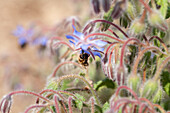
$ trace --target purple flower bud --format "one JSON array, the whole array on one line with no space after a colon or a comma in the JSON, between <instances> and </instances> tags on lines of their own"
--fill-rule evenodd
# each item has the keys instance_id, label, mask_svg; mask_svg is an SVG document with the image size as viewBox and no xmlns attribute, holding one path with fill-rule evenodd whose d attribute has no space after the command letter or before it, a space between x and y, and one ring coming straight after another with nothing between
<instances>
[{"instance_id":1,"label":"purple flower bud","mask_svg":"<svg viewBox=\"0 0 170 113\"><path fill-rule=\"evenodd\" d=\"M110 0L102 0L102 6L105 12L107 12L110 8Z\"/></svg>"},{"instance_id":2,"label":"purple flower bud","mask_svg":"<svg viewBox=\"0 0 170 113\"><path fill-rule=\"evenodd\" d=\"M0 105L0 109L2 113L9 113L10 111L11 106L12 102L12 100L11 95L6 95L1 101Z\"/></svg>"},{"instance_id":3,"label":"purple flower bud","mask_svg":"<svg viewBox=\"0 0 170 113\"><path fill-rule=\"evenodd\" d=\"M126 3L122 1L118 2L115 4L114 10L113 10L111 15L112 19L118 19L123 13L126 7Z\"/></svg>"},{"instance_id":4,"label":"purple flower bud","mask_svg":"<svg viewBox=\"0 0 170 113\"><path fill-rule=\"evenodd\" d=\"M100 11L100 4L99 0L92 0L92 2L93 8L95 13L98 14Z\"/></svg>"}]
</instances>

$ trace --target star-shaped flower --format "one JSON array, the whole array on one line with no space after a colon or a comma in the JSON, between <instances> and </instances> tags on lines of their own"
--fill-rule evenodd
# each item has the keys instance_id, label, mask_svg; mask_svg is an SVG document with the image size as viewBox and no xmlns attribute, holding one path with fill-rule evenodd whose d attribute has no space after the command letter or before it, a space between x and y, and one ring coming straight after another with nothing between
<instances>
[{"instance_id":1,"label":"star-shaped flower","mask_svg":"<svg viewBox=\"0 0 170 113\"><path fill-rule=\"evenodd\" d=\"M80 49L84 51L85 53L90 54L91 54L94 59L94 56L99 56L101 59L101 57L100 53L104 51L104 46L109 43L107 43L107 42L95 37L91 37L86 40L85 37L86 36L82 33L77 31L75 27L73 26L74 31L72 35L66 35L66 38L70 40L69 41L75 48L76 49Z\"/></svg>"},{"instance_id":2,"label":"star-shaped flower","mask_svg":"<svg viewBox=\"0 0 170 113\"><path fill-rule=\"evenodd\" d=\"M26 43L27 44L29 39L33 36L34 32L32 28L31 28L27 30L22 27L23 26L18 25L16 29L16 30L13 31L13 35L17 37L18 38L18 42L21 47L25 47Z\"/></svg>"}]
</instances>

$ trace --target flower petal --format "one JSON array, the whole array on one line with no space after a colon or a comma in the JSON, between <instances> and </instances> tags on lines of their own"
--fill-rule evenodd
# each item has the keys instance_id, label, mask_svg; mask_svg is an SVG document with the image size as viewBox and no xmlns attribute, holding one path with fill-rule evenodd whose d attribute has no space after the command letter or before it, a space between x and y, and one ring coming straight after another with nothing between
<instances>
[{"instance_id":1,"label":"flower petal","mask_svg":"<svg viewBox=\"0 0 170 113\"><path fill-rule=\"evenodd\" d=\"M100 52L94 51L93 52L94 56L97 56L101 58L101 56Z\"/></svg>"},{"instance_id":2,"label":"flower petal","mask_svg":"<svg viewBox=\"0 0 170 113\"><path fill-rule=\"evenodd\" d=\"M23 37L18 39L18 43L21 45L27 42L28 41L24 38L26 37Z\"/></svg>"},{"instance_id":3,"label":"flower petal","mask_svg":"<svg viewBox=\"0 0 170 113\"><path fill-rule=\"evenodd\" d=\"M76 42L78 42L78 39L72 36L68 35L66 35L67 40L68 39L71 39L75 41Z\"/></svg>"},{"instance_id":4,"label":"flower petal","mask_svg":"<svg viewBox=\"0 0 170 113\"><path fill-rule=\"evenodd\" d=\"M88 44L82 44L81 47L83 50L87 50L90 45Z\"/></svg>"},{"instance_id":5,"label":"flower petal","mask_svg":"<svg viewBox=\"0 0 170 113\"><path fill-rule=\"evenodd\" d=\"M83 40L84 38L84 34L80 32L77 31L75 27L75 26L72 25L74 30L73 34L77 36L78 37Z\"/></svg>"},{"instance_id":6,"label":"flower petal","mask_svg":"<svg viewBox=\"0 0 170 113\"><path fill-rule=\"evenodd\" d=\"M98 46L101 47L105 46L105 45L109 43L99 40L94 40L90 42L93 43Z\"/></svg>"},{"instance_id":7,"label":"flower petal","mask_svg":"<svg viewBox=\"0 0 170 113\"><path fill-rule=\"evenodd\" d=\"M13 33L16 37L20 38L19 37L25 33L25 29L21 26L18 25L16 29L16 30L13 31Z\"/></svg>"}]
</instances>

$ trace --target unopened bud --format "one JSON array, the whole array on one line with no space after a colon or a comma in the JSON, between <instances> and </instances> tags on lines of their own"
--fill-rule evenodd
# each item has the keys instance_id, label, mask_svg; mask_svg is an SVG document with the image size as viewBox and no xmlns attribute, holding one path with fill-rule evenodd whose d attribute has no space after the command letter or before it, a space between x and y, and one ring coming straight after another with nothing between
<instances>
[{"instance_id":1,"label":"unopened bud","mask_svg":"<svg viewBox=\"0 0 170 113\"><path fill-rule=\"evenodd\" d=\"M47 85L46 88L48 89L57 90L58 86L57 82L53 80L50 80Z\"/></svg>"},{"instance_id":2,"label":"unopened bud","mask_svg":"<svg viewBox=\"0 0 170 113\"><path fill-rule=\"evenodd\" d=\"M122 13L123 15L125 8L126 10L126 2L121 1L116 3L111 15L112 19L118 19L121 15L122 17Z\"/></svg>"},{"instance_id":3,"label":"unopened bud","mask_svg":"<svg viewBox=\"0 0 170 113\"><path fill-rule=\"evenodd\" d=\"M167 30L168 28L166 23L161 14L157 11L151 11L153 12L149 13L148 18L149 23L153 26L160 28L162 30Z\"/></svg>"},{"instance_id":4,"label":"unopened bud","mask_svg":"<svg viewBox=\"0 0 170 113\"><path fill-rule=\"evenodd\" d=\"M132 21L135 17L134 10L134 8L131 2L128 2L127 5L127 10L126 11L128 16Z\"/></svg>"},{"instance_id":5,"label":"unopened bud","mask_svg":"<svg viewBox=\"0 0 170 113\"><path fill-rule=\"evenodd\" d=\"M142 91L142 97L144 97L148 99L150 99L154 96L158 89L158 83L156 81L152 80L148 80L144 86L144 87Z\"/></svg>"},{"instance_id":6,"label":"unopened bud","mask_svg":"<svg viewBox=\"0 0 170 113\"><path fill-rule=\"evenodd\" d=\"M110 0L102 0L102 6L105 12L109 11L110 7Z\"/></svg>"},{"instance_id":7,"label":"unopened bud","mask_svg":"<svg viewBox=\"0 0 170 113\"><path fill-rule=\"evenodd\" d=\"M140 76L136 75L130 75L128 78L128 84L131 89L136 92L138 92L138 90L140 83L140 79L141 81Z\"/></svg>"},{"instance_id":8,"label":"unopened bud","mask_svg":"<svg viewBox=\"0 0 170 113\"><path fill-rule=\"evenodd\" d=\"M6 95L2 100L0 104L0 109L2 113L9 113L10 111L11 106L12 102L12 100L11 95Z\"/></svg>"},{"instance_id":9,"label":"unopened bud","mask_svg":"<svg viewBox=\"0 0 170 113\"><path fill-rule=\"evenodd\" d=\"M146 27L145 23L140 21L140 19L135 19L132 23L130 27L130 34L133 35L139 35L144 33L146 28Z\"/></svg>"},{"instance_id":10,"label":"unopened bud","mask_svg":"<svg viewBox=\"0 0 170 113\"><path fill-rule=\"evenodd\" d=\"M100 11L100 4L99 0L92 0L92 2L93 8L95 13L98 14Z\"/></svg>"},{"instance_id":11,"label":"unopened bud","mask_svg":"<svg viewBox=\"0 0 170 113\"><path fill-rule=\"evenodd\" d=\"M162 88L159 88L154 97L153 98L153 102L155 103L159 102L162 98L163 96L163 92Z\"/></svg>"},{"instance_id":12,"label":"unopened bud","mask_svg":"<svg viewBox=\"0 0 170 113\"><path fill-rule=\"evenodd\" d=\"M124 67L118 67L117 72L115 75L116 75L116 82L117 82L119 86L124 85L125 81L125 71Z\"/></svg>"}]
</instances>

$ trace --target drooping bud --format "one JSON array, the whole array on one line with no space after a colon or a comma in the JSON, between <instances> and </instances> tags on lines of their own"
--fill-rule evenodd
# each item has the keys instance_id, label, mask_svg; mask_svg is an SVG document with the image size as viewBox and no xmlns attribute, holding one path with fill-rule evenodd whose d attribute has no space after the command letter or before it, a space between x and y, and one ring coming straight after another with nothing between
<instances>
[{"instance_id":1,"label":"drooping bud","mask_svg":"<svg viewBox=\"0 0 170 113\"><path fill-rule=\"evenodd\" d=\"M11 95L6 95L1 101L0 105L0 109L2 113L9 113L10 111L11 106L12 102L12 100Z\"/></svg>"},{"instance_id":2,"label":"drooping bud","mask_svg":"<svg viewBox=\"0 0 170 113\"><path fill-rule=\"evenodd\" d=\"M148 20L149 22L152 26L160 28L162 30L167 30L168 28L168 27L165 21L162 16L158 11L154 10L148 14Z\"/></svg>"},{"instance_id":3,"label":"drooping bud","mask_svg":"<svg viewBox=\"0 0 170 113\"><path fill-rule=\"evenodd\" d=\"M129 31L131 35L140 35L144 33L146 28L146 27L145 23L140 21L140 19L135 19L132 23L129 30L131 31Z\"/></svg>"},{"instance_id":4,"label":"drooping bud","mask_svg":"<svg viewBox=\"0 0 170 113\"><path fill-rule=\"evenodd\" d=\"M158 82L157 82L153 80L148 80L144 86L144 87L142 91L142 97L144 97L148 99L150 99L154 96L158 89Z\"/></svg>"},{"instance_id":5,"label":"drooping bud","mask_svg":"<svg viewBox=\"0 0 170 113\"><path fill-rule=\"evenodd\" d=\"M128 81L127 82L130 88L137 93L138 91L139 86L141 82L139 81L141 80L139 75L135 75L131 74L128 78Z\"/></svg>"},{"instance_id":6,"label":"drooping bud","mask_svg":"<svg viewBox=\"0 0 170 113\"><path fill-rule=\"evenodd\" d=\"M109 11L110 7L110 0L102 0L102 6L105 12Z\"/></svg>"},{"instance_id":7,"label":"drooping bud","mask_svg":"<svg viewBox=\"0 0 170 113\"><path fill-rule=\"evenodd\" d=\"M135 17L134 10L134 8L131 2L128 2L127 5L127 10L126 11L128 16L132 21Z\"/></svg>"},{"instance_id":8,"label":"drooping bud","mask_svg":"<svg viewBox=\"0 0 170 113\"><path fill-rule=\"evenodd\" d=\"M99 0L92 0L92 2L93 8L95 13L98 14L100 11L100 4Z\"/></svg>"},{"instance_id":9,"label":"drooping bud","mask_svg":"<svg viewBox=\"0 0 170 113\"><path fill-rule=\"evenodd\" d=\"M138 0L133 0L132 3L134 8L135 14L135 16L139 16L141 13L143 9L143 5L140 4L142 3Z\"/></svg>"},{"instance_id":10,"label":"drooping bud","mask_svg":"<svg viewBox=\"0 0 170 113\"><path fill-rule=\"evenodd\" d=\"M116 3L111 15L112 19L118 19L121 15L122 17L122 15L124 12L126 8L126 2L121 1Z\"/></svg>"},{"instance_id":11,"label":"drooping bud","mask_svg":"<svg viewBox=\"0 0 170 113\"><path fill-rule=\"evenodd\" d=\"M116 78L116 81L120 87L121 86L125 83L125 71L124 67L120 67L120 65L117 70L117 73L115 74Z\"/></svg>"}]
</instances>

